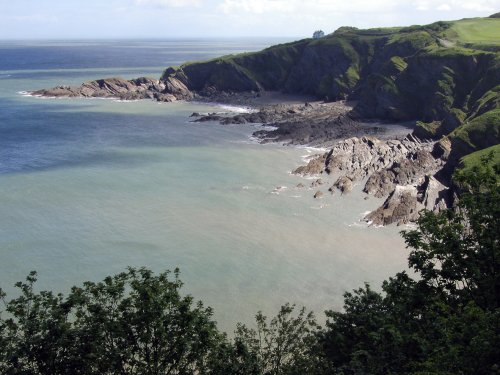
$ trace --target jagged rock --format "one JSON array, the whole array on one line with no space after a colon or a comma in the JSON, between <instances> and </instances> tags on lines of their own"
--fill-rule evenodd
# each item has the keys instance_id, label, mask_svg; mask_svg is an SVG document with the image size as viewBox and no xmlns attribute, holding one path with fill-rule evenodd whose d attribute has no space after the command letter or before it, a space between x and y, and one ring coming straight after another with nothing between
<instances>
[{"instance_id":1,"label":"jagged rock","mask_svg":"<svg viewBox=\"0 0 500 375\"><path fill-rule=\"evenodd\" d=\"M223 117L219 115L214 114L210 114L206 116L203 116L193 121L196 122L203 122L216 121L220 121Z\"/></svg>"},{"instance_id":2,"label":"jagged rock","mask_svg":"<svg viewBox=\"0 0 500 375\"><path fill-rule=\"evenodd\" d=\"M446 207L446 203L444 197L443 199L443 194L448 188L442 184L432 176L425 176L425 182L418 188L421 192L419 195L419 200L425 209L432 211L440 211Z\"/></svg>"},{"instance_id":3,"label":"jagged rock","mask_svg":"<svg viewBox=\"0 0 500 375\"><path fill-rule=\"evenodd\" d=\"M394 162L391 167L373 173L368 179L363 191L379 198L386 196L394 189L395 185L406 185L414 183L423 176L431 171L435 170L441 165L427 150L419 150L407 154L405 159L401 158Z\"/></svg>"},{"instance_id":4,"label":"jagged rock","mask_svg":"<svg viewBox=\"0 0 500 375\"><path fill-rule=\"evenodd\" d=\"M334 186L339 189L342 193L342 194L351 192L353 188L353 182L349 177L343 176L344 177L340 177L335 183Z\"/></svg>"},{"instance_id":5,"label":"jagged rock","mask_svg":"<svg viewBox=\"0 0 500 375\"><path fill-rule=\"evenodd\" d=\"M35 91L30 94L51 97L87 97L114 98L126 100L131 100L153 98L165 101L172 101L178 99L167 92L163 92L166 88L165 84L161 81L145 77L141 77L133 80L127 80L120 78L109 78L86 82L77 87L63 86L58 86L54 88ZM165 96L161 96L162 92Z\"/></svg>"},{"instance_id":6,"label":"jagged rock","mask_svg":"<svg viewBox=\"0 0 500 375\"><path fill-rule=\"evenodd\" d=\"M172 102L177 101L177 99L174 95L168 94L155 93L153 96L157 101L164 102Z\"/></svg>"},{"instance_id":7,"label":"jagged rock","mask_svg":"<svg viewBox=\"0 0 500 375\"><path fill-rule=\"evenodd\" d=\"M394 179L394 174L392 171L385 170L376 172L369 177L363 190L363 192L373 195L378 198L382 198L388 194L393 190L395 186Z\"/></svg>"},{"instance_id":8,"label":"jagged rock","mask_svg":"<svg viewBox=\"0 0 500 375\"><path fill-rule=\"evenodd\" d=\"M324 195L324 193L320 191L318 191L314 194L314 198L317 199L319 199L323 197Z\"/></svg>"},{"instance_id":9,"label":"jagged rock","mask_svg":"<svg viewBox=\"0 0 500 375\"><path fill-rule=\"evenodd\" d=\"M436 158L440 158L444 160L448 159L451 152L451 143L449 139L448 138L444 138L437 142L434 146L434 147L432 151L432 155Z\"/></svg>"},{"instance_id":10,"label":"jagged rock","mask_svg":"<svg viewBox=\"0 0 500 375\"><path fill-rule=\"evenodd\" d=\"M305 166L301 166L294 170L292 173L299 175L315 175L323 173L325 166L326 154L317 157L313 159Z\"/></svg>"},{"instance_id":11,"label":"jagged rock","mask_svg":"<svg viewBox=\"0 0 500 375\"><path fill-rule=\"evenodd\" d=\"M393 191L381 207L366 216L365 220L375 225L388 225L393 223L406 224L417 220L419 216L419 212L424 209L432 211L439 211L447 207L443 194L448 188L442 184L433 177L426 175L420 184L414 185L396 186Z\"/></svg>"},{"instance_id":12,"label":"jagged rock","mask_svg":"<svg viewBox=\"0 0 500 375\"><path fill-rule=\"evenodd\" d=\"M374 225L388 225L393 223L404 224L418 220L417 197L417 189L413 186L397 186L381 207L367 215L365 218L366 222L370 222Z\"/></svg>"},{"instance_id":13,"label":"jagged rock","mask_svg":"<svg viewBox=\"0 0 500 375\"><path fill-rule=\"evenodd\" d=\"M170 76L164 79L162 82L165 88L162 92L165 94L170 94L174 96L178 99L191 99L193 96L193 94L188 88L185 84L180 78L181 77L177 74L174 76Z\"/></svg>"},{"instance_id":14,"label":"jagged rock","mask_svg":"<svg viewBox=\"0 0 500 375\"><path fill-rule=\"evenodd\" d=\"M445 193L446 187L437 181L432 175L440 170L444 164L444 160L434 157L431 152L434 147L434 142L423 142L411 135L402 140L381 140L371 137L353 137L339 142L327 153L318 156L309 161L308 165L297 168L294 172L300 174L318 174L322 173L339 176L329 191L333 192L337 188L345 194L352 190L355 182L367 178L363 191L379 198L388 197L383 206L367 216L366 220L371 221L377 225L387 225L393 223L408 223L417 219L419 210L426 208L430 210L438 210L446 206Z\"/></svg>"},{"instance_id":15,"label":"jagged rock","mask_svg":"<svg viewBox=\"0 0 500 375\"><path fill-rule=\"evenodd\" d=\"M327 153L310 160L307 166L297 168L293 173L302 174L318 174L324 171L328 174L339 174L347 176L354 182L365 178L379 171L390 170L394 173L395 183L406 184L415 178L421 177L421 172L427 173L431 170L438 170L443 161L434 159L430 152L434 143L421 143L409 138L401 140L388 140L384 141L371 137L353 137L339 142ZM369 190L374 192L378 191L375 187L377 181L383 182L392 177L386 173L385 178L382 174L370 182ZM386 195L389 191L384 188L378 195Z\"/></svg>"}]
</instances>

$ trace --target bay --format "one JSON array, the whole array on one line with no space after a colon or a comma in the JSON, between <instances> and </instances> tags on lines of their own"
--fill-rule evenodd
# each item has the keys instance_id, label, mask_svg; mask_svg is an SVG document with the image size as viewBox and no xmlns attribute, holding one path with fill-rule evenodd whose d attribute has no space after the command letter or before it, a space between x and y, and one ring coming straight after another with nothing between
<instances>
[{"instance_id":1,"label":"bay","mask_svg":"<svg viewBox=\"0 0 500 375\"><path fill-rule=\"evenodd\" d=\"M74 85L87 80L113 76L131 78L144 75L158 77L165 67L191 60L202 60L229 53L257 50L280 41L268 39L222 40L112 41L0 41L0 286L12 294L14 283L24 278L31 269L39 272L38 288L67 291L72 285L122 271L128 266L147 267L157 271L179 267L186 291L215 309L215 317L222 329L231 332L238 321L250 322L258 309L273 315L285 301L304 305L321 316L322 310L342 307L342 294L367 282L377 288L382 280L405 268L407 252L396 228L373 228L358 224L363 213L381 204L378 199L362 200L359 185L353 194L313 199L314 190L294 188L298 184L312 182L289 173L317 150L257 144L250 138L257 125L221 125L213 123L196 124L189 122L190 113L240 109L200 103L158 103L151 101L124 102L94 99L45 99L23 96L20 92L63 84Z\"/></svg>"}]
</instances>

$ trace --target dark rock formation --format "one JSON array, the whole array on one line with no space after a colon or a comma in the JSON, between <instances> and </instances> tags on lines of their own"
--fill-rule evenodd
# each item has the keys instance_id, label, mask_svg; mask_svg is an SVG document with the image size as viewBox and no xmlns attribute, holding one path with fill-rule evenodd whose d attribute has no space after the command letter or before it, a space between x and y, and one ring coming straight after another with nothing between
<instances>
[{"instance_id":1,"label":"dark rock formation","mask_svg":"<svg viewBox=\"0 0 500 375\"><path fill-rule=\"evenodd\" d=\"M171 78L164 80L159 80L143 77L138 79L128 80L120 78L113 78L101 79L84 83L80 86L73 87L69 86L60 86L50 89L45 89L31 92L32 95L50 97L79 97L114 98L122 100L154 99L165 102L171 102L180 99L188 99L193 98L193 94L178 80Z\"/></svg>"}]
</instances>

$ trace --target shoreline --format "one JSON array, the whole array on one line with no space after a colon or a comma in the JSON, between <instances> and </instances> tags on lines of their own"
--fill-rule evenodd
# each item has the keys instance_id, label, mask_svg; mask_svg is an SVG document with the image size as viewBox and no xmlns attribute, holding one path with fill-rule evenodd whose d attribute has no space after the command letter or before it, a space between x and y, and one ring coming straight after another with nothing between
<instances>
[{"instance_id":1,"label":"shoreline","mask_svg":"<svg viewBox=\"0 0 500 375\"><path fill-rule=\"evenodd\" d=\"M422 208L436 212L452 205L449 188L435 178L445 163L445 159L435 153L435 143L422 142L412 134L414 123L392 124L382 120L357 118L353 113L356 102L343 101L329 102L314 100L307 96L286 94L278 92L213 93L205 96L194 94L172 100L160 100L142 87L144 79L129 81L110 79L115 91L121 89L121 99L115 98L105 80L101 81L103 87L95 88L96 81L82 85L80 89L57 87L55 97L103 98L124 101L134 101L144 99L155 99L160 102L182 101L210 105L226 110L207 114L193 113L188 118L194 123L214 122L224 125L253 125L257 128L248 139L261 144L272 143L310 149L312 154L303 160L305 165L299 167L290 173L304 176L309 175L314 180L310 186L316 190L313 197L320 201L339 190L342 195L350 193L355 185L367 178L363 191L367 200L370 195L385 199L383 204L360 220L373 226L400 225L416 221ZM49 97L51 90L29 93L33 96ZM137 91L129 91L130 84ZM84 91L93 95L83 95ZM125 93L122 84L126 87Z\"/></svg>"}]
</instances>

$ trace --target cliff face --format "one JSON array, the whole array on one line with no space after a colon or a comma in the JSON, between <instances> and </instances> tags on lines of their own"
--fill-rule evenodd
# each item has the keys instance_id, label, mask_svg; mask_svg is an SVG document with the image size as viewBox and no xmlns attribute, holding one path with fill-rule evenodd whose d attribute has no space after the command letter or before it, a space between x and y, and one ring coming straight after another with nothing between
<instances>
[{"instance_id":1,"label":"cliff face","mask_svg":"<svg viewBox=\"0 0 500 375\"><path fill-rule=\"evenodd\" d=\"M438 139L469 123L475 119L491 111L496 120L486 122L485 134L492 133L487 145L499 143L498 132L492 131L491 124L499 119L496 109L500 107L500 45L493 35L500 33L500 18L490 18L437 23L425 26L363 30L352 28L342 28L327 37L318 40L308 39L292 43L274 46L260 52L219 58L211 61L186 64L178 68L168 68L161 80L179 80L189 90L204 95L220 92L234 92L272 90L313 95L320 99L337 100L348 97L359 101L352 114L360 117L393 120L410 120L419 121L415 133L417 137ZM486 23L490 36L474 35L473 43L459 36L465 27L469 27ZM457 157L476 148L471 149L460 144L460 139L452 136L451 140L461 152L451 154Z\"/></svg>"},{"instance_id":2,"label":"cliff face","mask_svg":"<svg viewBox=\"0 0 500 375\"><path fill-rule=\"evenodd\" d=\"M45 96L78 96L117 97L123 99L139 99L150 98L162 101L184 100L202 96L216 98L221 94L269 90L295 94L305 94L329 101L348 98L357 101L350 118L372 118L396 121L417 121L415 136L421 139L440 139L444 136L448 137L446 154L450 157L450 164L453 168L461 157L479 149L500 143L498 128L500 117L500 17L444 22L423 26L361 30L350 27L342 27L332 34L320 39L310 39L274 46L259 52L227 56L204 62L187 63L179 67L166 69L160 80L144 78L128 81L115 78L88 82L79 87L58 87L33 93Z\"/></svg>"}]
</instances>

